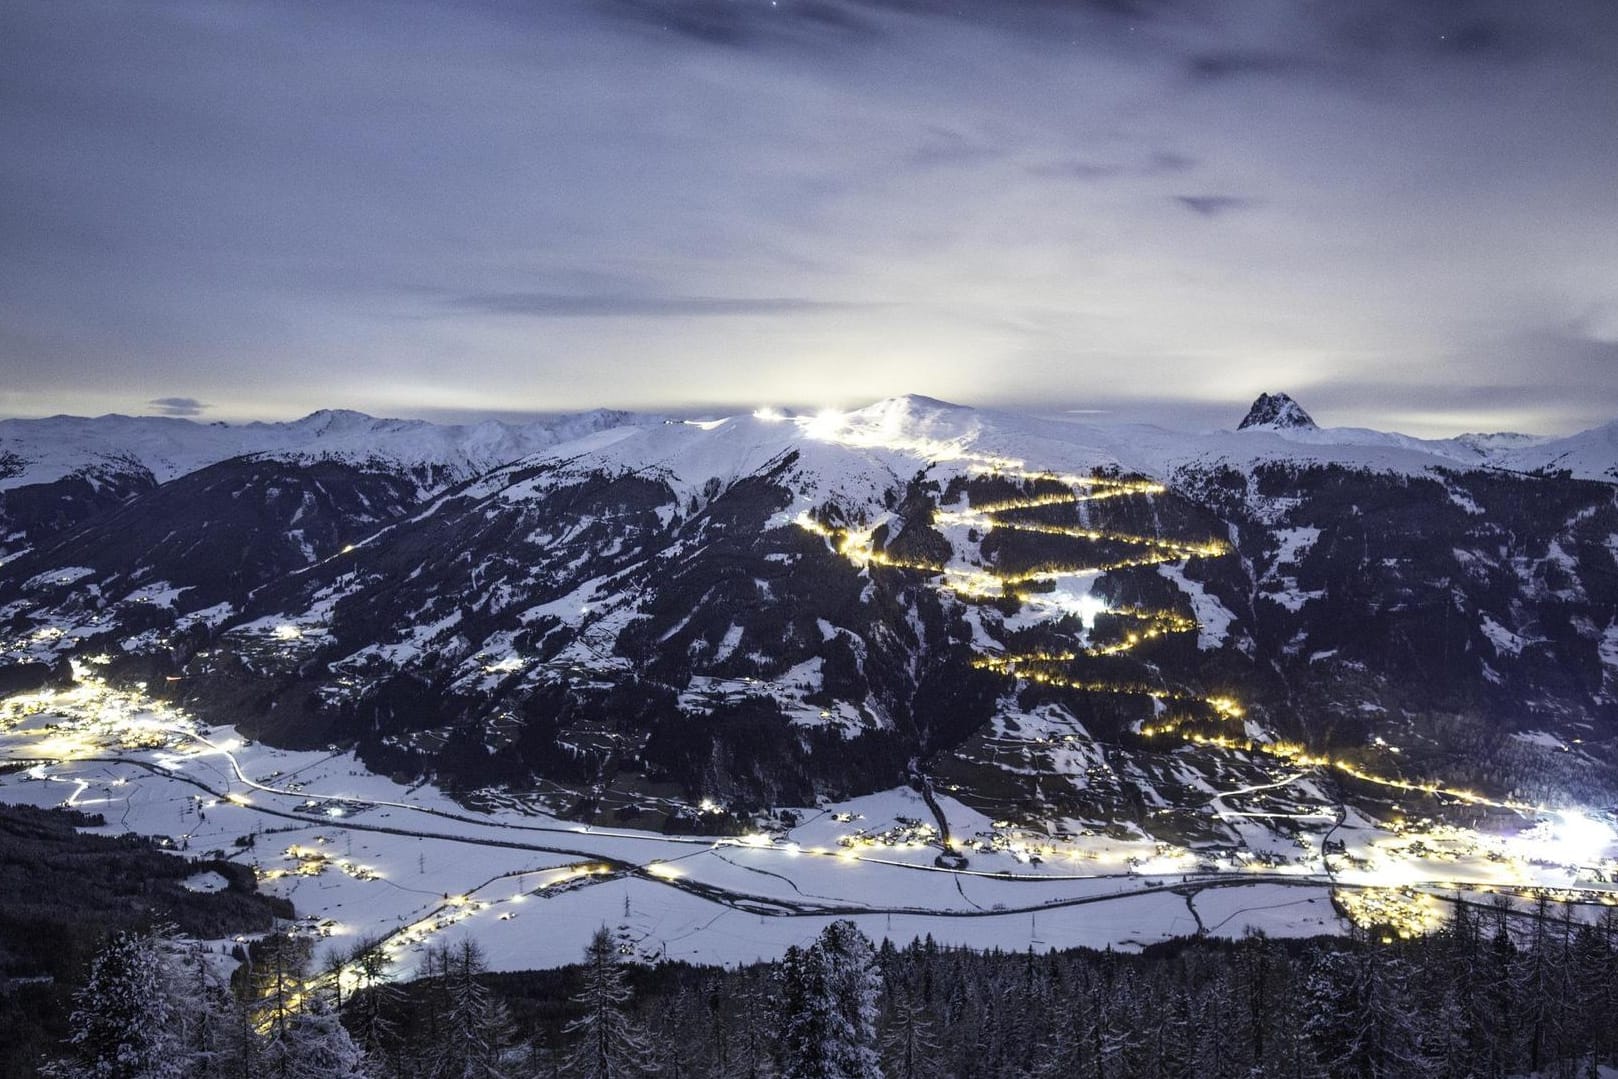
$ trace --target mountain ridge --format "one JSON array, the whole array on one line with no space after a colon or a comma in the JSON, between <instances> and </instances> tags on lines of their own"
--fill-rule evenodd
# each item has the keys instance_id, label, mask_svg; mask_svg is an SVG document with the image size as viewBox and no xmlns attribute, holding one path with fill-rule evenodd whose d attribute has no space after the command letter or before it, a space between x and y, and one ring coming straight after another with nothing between
<instances>
[{"instance_id":1,"label":"mountain ridge","mask_svg":"<svg viewBox=\"0 0 1618 1079\"><path fill-rule=\"evenodd\" d=\"M1317 427L1313 419L1286 393L1261 393L1238 426L1238 431L1257 427L1281 429L1295 428L1312 429Z\"/></svg>"},{"instance_id":2,"label":"mountain ridge","mask_svg":"<svg viewBox=\"0 0 1618 1079\"><path fill-rule=\"evenodd\" d=\"M606 409L567 414L520 425L490 419L474 424L440 424L424 420L375 417L349 409L322 409L296 420L237 424L207 423L181 417L79 416L0 420L0 469L0 491L138 465L160 484L212 463L248 454L303 455L310 459L374 460L445 472L455 483L598 430L682 423L713 426L747 419L742 412L705 421L683 421ZM1618 420L1564 437L1477 432L1445 439L1428 439L1372 429L1319 427L1288 394L1265 394L1257 398L1235 430L1246 432L1247 442L1226 443L1219 432L1182 432L1150 424L1090 425L1045 417L1038 412L975 408L917 394L887 398L855 410L798 413L758 410L752 418L773 416L813 433L839 416L854 427L875 428L871 416L906 422L929 417L938 425L949 417L987 417L1000 426L1042 424L1047 433L1064 427L1087 433L1090 441L1130 459L1129 465L1161 475L1172 471L1174 461L1201 457L1274 458L1287 451L1255 441L1260 434L1282 438L1296 453L1362 467L1421 468L1417 459L1376 461L1375 449L1429 456L1435 465L1457 464L1523 470L1564 468L1577 478L1618 479ZM952 437L971 437L971 423Z\"/></svg>"},{"instance_id":3,"label":"mountain ridge","mask_svg":"<svg viewBox=\"0 0 1618 1079\"><path fill-rule=\"evenodd\" d=\"M946 783L988 815L1040 814L1069 828L1164 827L1231 842L1231 820L1196 807L1197 784L1259 785L1297 755L1436 771L1508 801L1560 783L1618 799L1618 507L1613 487L1554 469L1519 475L1492 463L1528 452L1567 461L1556 442L1425 440L1359 429L1297 427L1186 434L1144 425L1103 427L910 396L858 408L672 421L598 414L544 432L550 442L474 475L422 477L406 458L322 453L345 438L230 457L168 479L82 490L68 479L7 490L0 510L35 514L0 554L0 671L19 686L65 677L65 663L92 664L118 683L154 685L177 703L276 743L354 743L373 769L434 776L463 793L503 784L568 817L684 827L703 798L738 806L795 804L912 781ZM308 425L376 430L368 418L327 413ZM1517 733L1580 748L1563 761ZM1606 444L1601 429L1582 445L1590 469ZM1409 756L1389 761L1374 739L1398 739Z\"/></svg>"}]
</instances>

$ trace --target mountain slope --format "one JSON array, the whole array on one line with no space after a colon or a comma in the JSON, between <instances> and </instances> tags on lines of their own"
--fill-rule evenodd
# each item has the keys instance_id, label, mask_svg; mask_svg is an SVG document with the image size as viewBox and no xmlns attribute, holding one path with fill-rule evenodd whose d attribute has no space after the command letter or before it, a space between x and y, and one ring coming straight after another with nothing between
<instances>
[{"instance_id":1,"label":"mountain slope","mask_svg":"<svg viewBox=\"0 0 1618 1079\"><path fill-rule=\"evenodd\" d=\"M1573 460L1554 443L1472 437L1439 441L1273 420L1303 411L1277 394L1245 430L1189 434L1148 427L1100 427L900 397L849 413L741 416L706 422L590 422L457 485L428 488L419 473L363 459L364 434L319 444L358 447L337 461L306 450L232 460L144 490L0 569L0 618L12 664L98 655L112 677L159 686L189 707L279 742L307 745L351 739L376 769L436 775L465 792L495 783L560 813L655 826L702 827L704 801L749 809L932 779L989 814L1232 841L1240 828L1207 790L1286 788L1254 801L1281 811L1337 797L1384 802L1417 776L1490 791L1496 799L1618 795L1618 506L1613 485L1518 462ZM1276 781L1316 758L1340 763L1335 778ZM1580 474L1602 470L1600 435L1576 441Z\"/></svg>"},{"instance_id":2,"label":"mountain slope","mask_svg":"<svg viewBox=\"0 0 1618 1079\"><path fill-rule=\"evenodd\" d=\"M440 490L534 451L592 431L637 422L630 414L603 410L522 425L488 422L474 426L442 426L423 421L376 419L356 412L325 410L289 423L201 424L180 418L105 416L93 419L62 416L45 419L0 421L0 558L129 501L134 495L224 461L247 456L298 463L336 462L368 473L386 473L408 479L422 493Z\"/></svg>"}]
</instances>

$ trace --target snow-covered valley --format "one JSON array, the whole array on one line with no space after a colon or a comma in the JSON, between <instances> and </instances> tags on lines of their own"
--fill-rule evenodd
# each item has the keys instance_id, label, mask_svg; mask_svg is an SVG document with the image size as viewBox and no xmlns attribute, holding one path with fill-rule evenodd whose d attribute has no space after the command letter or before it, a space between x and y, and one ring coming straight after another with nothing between
<instances>
[{"instance_id":1,"label":"snow-covered valley","mask_svg":"<svg viewBox=\"0 0 1618 1079\"><path fill-rule=\"evenodd\" d=\"M216 852L254 868L264 889L292 900L300 917L294 931L345 946L374 940L407 976L428 943L476 938L498 969L520 970L575 962L584 941L603 924L633 942L640 958L736 964L777 957L839 918L852 918L871 938L903 944L928 934L941 943L1018 950L1088 945L1130 949L1179 936L1310 935L1341 932L1349 916L1415 933L1436 924L1449 903L1505 893L1527 903L1546 889L1585 918L1618 901L1618 835L1596 816L1566 812L1523 815L1515 827L1489 834L1427 822L1377 823L1351 810L1313 815L1283 837L1256 817L1244 822L1245 849L1220 854L1101 834L1038 840L1007 822L993 822L945 795L936 799L958 841L951 860L922 796L904 788L842 802L779 809L766 827L735 837L678 836L589 826L513 810L475 813L429 786L403 786L367 772L348 752L276 750L224 728L209 728L137 694L115 691L88 673L71 690L8 699L0 707L0 750L9 767L0 781L0 800L79 809L105 817L104 832L165 836L175 851Z\"/></svg>"},{"instance_id":2,"label":"snow-covered valley","mask_svg":"<svg viewBox=\"0 0 1618 1079\"><path fill-rule=\"evenodd\" d=\"M474 934L504 970L568 963L599 924L617 926L642 956L741 962L776 955L846 915L872 936L1018 948L1145 944L1191 933L1309 935L1357 925L1417 934L1454 902L1548 890L1581 910L1605 906L1613 870L1612 581L1618 514L1598 431L1570 440L1468 437L1437 442L1361 430L1321 430L1285 396L1263 397L1239 430L1191 433L974 410L909 396L854 411L665 422L598 412L533 429L445 429L341 414L236 432L96 421L42 421L12 453L10 548L0 565L6 684L3 799L100 812L109 831L165 836L185 851L223 851L297 906L307 932L386 941L406 970L429 936ZM63 531L29 508L119 462L138 468Z\"/></svg>"}]
</instances>

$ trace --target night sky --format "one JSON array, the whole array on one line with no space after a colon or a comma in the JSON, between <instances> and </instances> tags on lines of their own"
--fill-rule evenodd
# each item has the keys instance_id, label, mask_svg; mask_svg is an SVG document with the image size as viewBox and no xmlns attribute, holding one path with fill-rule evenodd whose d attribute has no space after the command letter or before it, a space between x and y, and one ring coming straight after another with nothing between
<instances>
[{"instance_id":1,"label":"night sky","mask_svg":"<svg viewBox=\"0 0 1618 1079\"><path fill-rule=\"evenodd\" d=\"M1618 418L1618 4L1605 0L1274 0L596 0L189 3L4 0L0 19L0 415L130 413L283 419L323 407L452 419L609 406L678 411L854 404L909 391L957 401L1229 427L1259 390L1289 391L1322 421L1436 434L1505 429L1560 433Z\"/></svg>"}]
</instances>

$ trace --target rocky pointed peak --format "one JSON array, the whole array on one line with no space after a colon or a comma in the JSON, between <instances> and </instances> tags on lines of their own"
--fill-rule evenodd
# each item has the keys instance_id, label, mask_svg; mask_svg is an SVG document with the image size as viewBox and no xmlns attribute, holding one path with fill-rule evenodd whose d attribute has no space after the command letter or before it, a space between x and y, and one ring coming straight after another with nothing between
<instances>
[{"instance_id":1,"label":"rocky pointed peak","mask_svg":"<svg viewBox=\"0 0 1618 1079\"><path fill-rule=\"evenodd\" d=\"M1288 429L1315 429L1317 426L1310 416L1294 400L1284 393L1271 394L1263 393L1257 398L1237 429L1259 428L1275 430Z\"/></svg>"}]
</instances>

